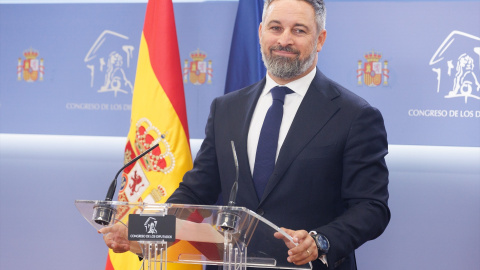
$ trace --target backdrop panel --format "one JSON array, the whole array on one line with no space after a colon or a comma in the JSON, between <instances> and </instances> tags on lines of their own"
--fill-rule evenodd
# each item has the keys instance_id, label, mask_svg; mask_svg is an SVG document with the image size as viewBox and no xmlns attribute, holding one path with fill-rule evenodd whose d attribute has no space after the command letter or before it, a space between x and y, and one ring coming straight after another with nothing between
<instances>
[{"instance_id":1,"label":"backdrop panel","mask_svg":"<svg viewBox=\"0 0 480 270\"><path fill-rule=\"evenodd\" d=\"M480 133L480 25L478 21L480 1L327 1L328 14L327 27L328 32L327 41L319 57L319 66L324 73L369 101L384 113L390 143L412 145L480 146L480 141L476 135ZM2 41L0 45L0 133L124 136L128 130L132 88L145 9L145 3L126 3L122 4L58 4L26 5L6 4L0 5L0 29ZM176 2L174 5L186 96L188 118L191 138L202 138L211 100L224 92L225 77L234 20L238 3L234 1L208 1L195 3Z\"/></svg>"}]
</instances>

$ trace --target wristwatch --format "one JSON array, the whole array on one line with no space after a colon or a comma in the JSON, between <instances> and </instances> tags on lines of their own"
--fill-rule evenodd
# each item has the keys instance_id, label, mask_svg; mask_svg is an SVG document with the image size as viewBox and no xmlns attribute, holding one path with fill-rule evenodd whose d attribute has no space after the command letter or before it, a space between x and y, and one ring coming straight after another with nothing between
<instances>
[{"instance_id":1,"label":"wristwatch","mask_svg":"<svg viewBox=\"0 0 480 270\"><path fill-rule=\"evenodd\" d=\"M328 240L324 235L320 234L319 234L315 231L310 231L309 233L313 238L314 239L317 246L319 257L322 255L327 254L330 247L330 244Z\"/></svg>"}]
</instances>

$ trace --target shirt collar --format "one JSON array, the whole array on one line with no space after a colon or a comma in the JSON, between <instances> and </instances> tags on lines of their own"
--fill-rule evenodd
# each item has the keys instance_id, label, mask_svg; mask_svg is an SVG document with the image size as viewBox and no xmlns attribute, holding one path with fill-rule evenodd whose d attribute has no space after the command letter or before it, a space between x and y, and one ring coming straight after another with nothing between
<instances>
[{"instance_id":1,"label":"shirt collar","mask_svg":"<svg viewBox=\"0 0 480 270\"><path fill-rule=\"evenodd\" d=\"M285 86L289 87L291 90L300 95L304 97L316 73L316 68L314 68L314 69L304 76L294 81L287 83ZM273 87L278 86L278 84L272 79L268 73L267 72L266 79L266 83L262 93L261 96L268 94Z\"/></svg>"}]
</instances>

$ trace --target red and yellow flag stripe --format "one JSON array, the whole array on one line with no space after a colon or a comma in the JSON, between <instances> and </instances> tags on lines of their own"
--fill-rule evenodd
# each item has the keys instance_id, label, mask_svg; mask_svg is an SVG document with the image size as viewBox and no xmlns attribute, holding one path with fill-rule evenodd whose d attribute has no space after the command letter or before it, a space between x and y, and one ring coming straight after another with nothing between
<instances>
[{"instance_id":1,"label":"red and yellow flag stripe","mask_svg":"<svg viewBox=\"0 0 480 270\"><path fill-rule=\"evenodd\" d=\"M142 201L154 191L161 187L161 197L155 196L155 203L164 203L178 186L186 171L192 169L192 160L190 152L189 137L182 73L177 40L172 0L149 0L147 6L144 26L141 39L132 104L131 123L126 150L127 160L140 154L139 143L139 123L147 121L154 132L150 133L152 137L159 136L166 142L160 148L153 151L163 155L168 152L170 156L162 162L171 169L167 171L160 171L149 168L146 161L140 162L144 174L148 182L148 186L140 196L138 200ZM141 263L136 255L129 252L118 254L110 250L107 260L106 270L124 270L139 269ZM182 241L169 248L168 253L197 253L196 249L186 242ZM168 270L185 268L201 270L201 266L174 264L168 264ZM121 200L128 198L124 194L120 194ZM129 215L125 215L123 221L125 222Z\"/></svg>"}]
</instances>

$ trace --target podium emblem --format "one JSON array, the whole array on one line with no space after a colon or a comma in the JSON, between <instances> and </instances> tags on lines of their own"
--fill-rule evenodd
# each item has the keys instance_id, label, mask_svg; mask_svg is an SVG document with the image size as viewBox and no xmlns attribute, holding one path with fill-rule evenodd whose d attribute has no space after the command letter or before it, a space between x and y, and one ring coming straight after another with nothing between
<instances>
[{"instance_id":1,"label":"podium emblem","mask_svg":"<svg viewBox=\"0 0 480 270\"><path fill-rule=\"evenodd\" d=\"M146 233L152 234L156 234L157 232L156 228L157 222L157 220L156 219L152 217L148 217L148 218L144 224L146 231Z\"/></svg>"}]
</instances>

